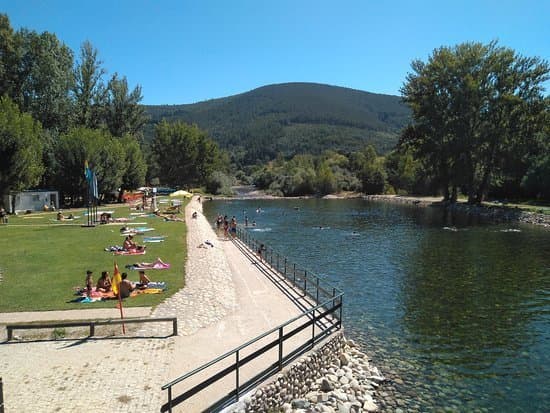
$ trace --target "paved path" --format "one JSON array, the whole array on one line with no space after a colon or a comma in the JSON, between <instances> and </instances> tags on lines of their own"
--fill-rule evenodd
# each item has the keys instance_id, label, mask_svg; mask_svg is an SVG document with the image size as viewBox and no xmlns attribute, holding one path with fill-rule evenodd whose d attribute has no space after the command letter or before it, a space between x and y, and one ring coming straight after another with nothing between
<instances>
[{"instance_id":1,"label":"paved path","mask_svg":"<svg viewBox=\"0 0 550 413\"><path fill-rule=\"evenodd\" d=\"M112 337L85 340L47 341L6 343L0 345L0 375L3 379L6 412L156 412L167 397L160 389L163 384L297 315L300 311L272 282L262 275L257 266L231 242L218 239L211 227L202 214L202 205L194 198L186 208L186 221L188 225L188 258L186 270L186 286L152 311L151 316L178 316L179 337L167 337L171 332L171 324L144 324L140 330L133 332L134 338ZM69 319L74 316L66 312L46 312L48 313L18 315L18 320L10 319L11 315L2 315L0 322L36 319ZM178 410L192 412L202 410L216 395L205 393ZM74 318L106 318L105 310L91 310L87 313L81 309ZM198 248L207 239L214 243L214 248ZM151 309L135 309L140 317ZM190 218L194 210L200 212L197 219Z\"/></svg>"}]
</instances>

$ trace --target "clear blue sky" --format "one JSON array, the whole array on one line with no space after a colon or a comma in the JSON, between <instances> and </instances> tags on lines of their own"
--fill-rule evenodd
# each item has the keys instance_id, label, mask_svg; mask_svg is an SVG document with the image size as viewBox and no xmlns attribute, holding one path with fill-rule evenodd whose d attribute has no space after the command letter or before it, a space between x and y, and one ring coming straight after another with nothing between
<instances>
[{"instance_id":1,"label":"clear blue sky","mask_svg":"<svg viewBox=\"0 0 550 413\"><path fill-rule=\"evenodd\" d=\"M144 104L168 104L189 103L241 93L266 84L301 81L324 83L379 93L398 95L412 60L417 58L425 60L435 48L444 45L450 46L467 41L488 42L497 38L500 45L510 47L522 54L550 59L550 0L481 0L439 1L303 0L248 1L176 0L0 0L0 12L8 14L13 27L53 32L78 55L81 43L87 39L97 48L109 75L115 72L126 76L131 87L141 84Z\"/></svg>"}]
</instances>

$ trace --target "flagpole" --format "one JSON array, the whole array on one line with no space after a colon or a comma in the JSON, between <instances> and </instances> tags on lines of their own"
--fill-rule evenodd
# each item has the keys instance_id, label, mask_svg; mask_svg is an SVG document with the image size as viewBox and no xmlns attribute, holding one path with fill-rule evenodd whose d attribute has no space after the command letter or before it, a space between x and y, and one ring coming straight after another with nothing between
<instances>
[{"instance_id":1,"label":"flagpole","mask_svg":"<svg viewBox=\"0 0 550 413\"><path fill-rule=\"evenodd\" d=\"M120 293L120 289L119 287L118 296L119 306L121 318L122 322L124 319L122 306L122 302ZM122 329L124 335L125 333L125 325L123 321L122 325Z\"/></svg>"},{"instance_id":2,"label":"flagpole","mask_svg":"<svg viewBox=\"0 0 550 413\"><path fill-rule=\"evenodd\" d=\"M114 269L113 280L116 285L117 294L118 300L118 306L120 310L120 314L122 322L122 329L124 335L125 333L125 328L123 312L121 295L120 286L122 281L121 279L119 270L116 261L114 263Z\"/></svg>"}]
</instances>

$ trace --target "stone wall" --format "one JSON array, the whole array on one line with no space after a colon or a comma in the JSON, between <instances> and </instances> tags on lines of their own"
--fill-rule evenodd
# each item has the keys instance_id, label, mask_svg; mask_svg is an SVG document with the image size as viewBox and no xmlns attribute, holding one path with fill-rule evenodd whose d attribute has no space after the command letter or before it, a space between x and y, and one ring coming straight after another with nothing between
<instances>
[{"instance_id":1,"label":"stone wall","mask_svg":"<svg viewBox=\"0 0 550 413\"><path fill-rule=\"evenodd\" d=\"M370 365L368 357L360 351L352 340L347 340L342 333L338 333L314 349L286 368L271 381L257 389L229 411L236 413L312 412L341 413L364 412L373 412L378 410L378 406L372 397L381 382L385 381L376 367Z\"/></svg>"}]
</instances>

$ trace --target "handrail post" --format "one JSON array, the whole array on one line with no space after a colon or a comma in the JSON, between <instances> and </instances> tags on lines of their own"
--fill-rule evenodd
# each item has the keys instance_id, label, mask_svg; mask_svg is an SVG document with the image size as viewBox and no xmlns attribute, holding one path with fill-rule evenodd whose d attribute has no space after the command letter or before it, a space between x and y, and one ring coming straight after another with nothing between
<instances>
[{"instance_id":1,"label":"handrail post","mask_svg":"<svg viewBox=\"0 0 550 413\"><path fill-rule=\"evenodd\" d=\"M304 297L307 296L307 270L304 270Z\"/></svg>"},{"instance_id":2,"label":"handrail post","mask_svg":"<svg viewBox=\"0 0 550 413\"><path fill-rule=\"evenodd\" d=\"M168 408L168 412L172 413L172 386L169 386L168 389L168 404L169 404Z\"/></svg>"},{"instance_id":3,"label":"handrail post","mask_svg":"<svg viewBox=\"0 0 550 413\"><path fill-rule=\"evenodd\" d=\"M2 377L0 377L0 413L4 413L4 405L3 390L3 386Z\"/></svg>"},{"instance_id":4,"label":"handrail post","mask_svg":"<svg viewBox=\"0 0 550 413\"><path fill-rule=\"evenodd\" d=\"M314 308L313 313L312 331L311 344L311 348L315 347L314 346L315 340L315 331L316 317L315 313L316 311Z\"/></svg>"},{"instance_id":5,"label":"handrail post","mask_svg":"<svg viewBox=\"0 0 550 413\"><path fill-rule=\"evenodd\" d=\"M177 317L174 317L173 320L173 335L175 336L179 335L178 334Z\"/></svg>"},{"instance_id":6,"label":"handrail post","mask_svg":"<svg viewBox=\"0 0 550 413\"><path fill-rule=\"evenodd\" d=\"M279 371L281 371L283 367L283 328L282 325L279 329L279 357L278 361L279 365Z\"/></svg>"},{"instance_id":7,"label":"handrail post","mask_svg":"<svg viewBox=\"0 0 550 413\"><path fill-rule=\"evenodd\" d=\"M239 401L239 360L239 350L237 350L236 353L236 400Z\"/></svg>"},{"instance_id":8,"label":"handrail post","mask_svg":"<svg viewBox=\"0 0 550 413\"><path fill-rule=\"evenodd\" d=\"M296 286L296 265L294 262L293 267L293 285Z\"/></svg>"},{"instance_id":9,"label":"handrail post","mask_svg":"<svg viewBox=\"0 0 550 413\"><path fill-rule=\"evenodd\" d=\"M340 295L340 300L339 317L339 328L341 328L342 324L342 319L343 301L343 297L344 296Z\"/></svg>"},{"instance_id":10,"label":"handrail post","mask_svg":"<svg viewBox=\"0 0 550 413\"><path fill-rule=\"evenodd\" d=\"M92 322L90 322L90 334L89 332L90 337L93 337L95 334L95 324L92 320Z\"/></svg>"},{"instance_id":11,"label":"handrail post","mask_svg":"<svg viewBox=\"0 0 550 413\"><path fill-rule=\"evenodd\" d=\"M284 273L286 279L287 271L287 259L285 256L284 261Z\"/></svg>"},{"instance_id":12,"label":"handrail post","mask_svg":"<svg viewBox=\"0 0 550 413\"><path fill-rule=\"evenodd\" d=\"M6 329L7 327L7 341L11 341L13 337L13 328L12 330L11 326L7 326Z\"/></svg>"},{"instance_id":13,"label":"handrail post","mask_svg":"<svg viewBox=\"0 0 550 413\"><path fill-rule=\"evenodd\" d=\"M320 278L316 277L316 304L319 304L319 279Z\"/></svg>"},{"instance_id":14,"label":"handrail post","mask_svg":"<svg viewBox=\"0 0 550 413\"><path fill-rule=\"evenodd\" d=\"M279 253L277 253L276 268L278 272L279 270Z\"/></svg>"}]
</instances>

